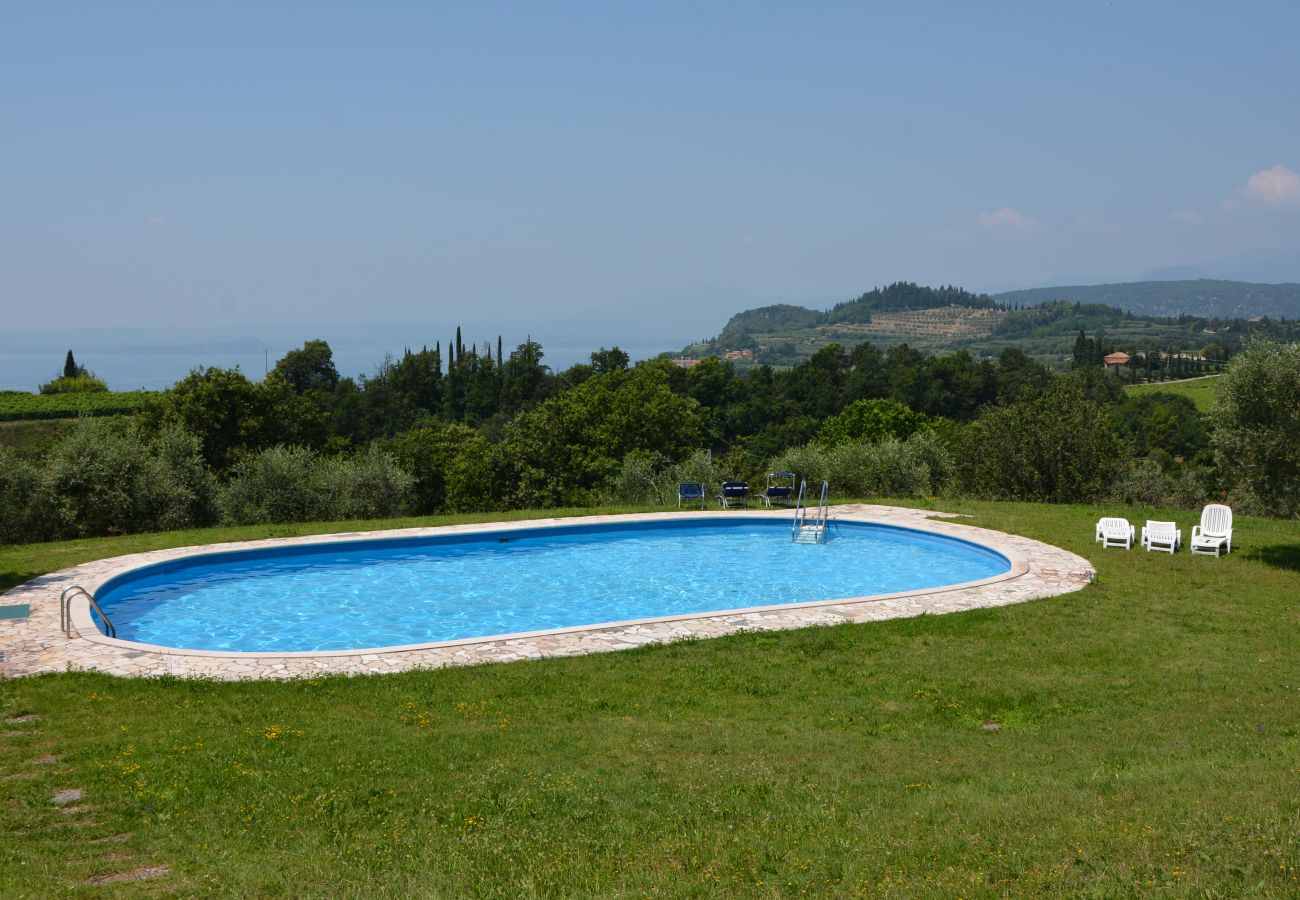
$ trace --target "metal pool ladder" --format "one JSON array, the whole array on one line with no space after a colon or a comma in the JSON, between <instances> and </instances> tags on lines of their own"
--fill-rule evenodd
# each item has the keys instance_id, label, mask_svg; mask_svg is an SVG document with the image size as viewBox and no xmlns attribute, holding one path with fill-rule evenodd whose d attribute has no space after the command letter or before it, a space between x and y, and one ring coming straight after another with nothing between
<instances>
[{"instance_id":1,"label":"metal pool ladder","mask_svg":"<svg viewBox=\"0 0 1300 900\"><path fill-rule=\"evenodd\" d=\"M70 608L71 599L79 593L86 597L92 609L97 612L104 624L105 634L110 637L116 637L116 630L114 626L97 602L92 594L79 585L74 585L67 588L62 592L60 600L61 626L66 636L70 638L77 636L71 623Z\"/></svg>"},{"instance_id":2,"label":"metal pool ladder","mask_svg":"<svg viewBox=\"0 0 1300 900\"><path fill-rule=\"evenodd\" d=\"M815 515L809 518L811 511L805 502L807 481L801 480L792 527L791 540L797 543L823 543L826 538L828 511L828 482L824 480L821 487L819 506Z\"/></svg>"}]
</instances>

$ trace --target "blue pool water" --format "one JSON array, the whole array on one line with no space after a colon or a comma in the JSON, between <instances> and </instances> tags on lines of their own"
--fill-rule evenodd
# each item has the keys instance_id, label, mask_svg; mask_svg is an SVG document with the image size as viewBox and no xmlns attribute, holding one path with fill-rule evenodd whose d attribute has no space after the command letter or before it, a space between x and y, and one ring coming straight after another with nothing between
<instances>
[{"instance_id":1,"label":"blue pool water","mask_svg":"<svg viewBox=\"0 0 1300 900\"><path fill-rule=\"evenodd\" d=\"M1011 566L1003 555L967 542L889 526L841 522L823 545L791 544L788 521L699 517L685 520L568 526L559 528L350 542L211 553L135 570L107 582L97 596L122 639L189 649L275 652L374 648L759 606L878 595L962 583L1005 573Z\"/></svg>"}]
</instances>

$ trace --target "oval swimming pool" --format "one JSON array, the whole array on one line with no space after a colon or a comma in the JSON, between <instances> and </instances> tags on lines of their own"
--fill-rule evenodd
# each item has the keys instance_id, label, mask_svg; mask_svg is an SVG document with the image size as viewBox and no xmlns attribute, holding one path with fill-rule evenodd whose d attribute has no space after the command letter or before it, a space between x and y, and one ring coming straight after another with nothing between
<instances>
[{"instance_id":1,"label":"oval swimming pool","mask_svg":"<svg viewBox=\"0 0 1300 900\"><path fill-rule=\"evenodd\" d=\"M324 543L200 554L129 571L106 582L96 594L121 639L184 649L235 652L331 651L382 648L759 607L865 597L934 588L992 578L1010 571L1010 560L993 550L959 539L893 526L846 522L833 527L826 544L791 544L788 520L693 517L658 521L578 525Z\"/></svg>"}]
</instances>

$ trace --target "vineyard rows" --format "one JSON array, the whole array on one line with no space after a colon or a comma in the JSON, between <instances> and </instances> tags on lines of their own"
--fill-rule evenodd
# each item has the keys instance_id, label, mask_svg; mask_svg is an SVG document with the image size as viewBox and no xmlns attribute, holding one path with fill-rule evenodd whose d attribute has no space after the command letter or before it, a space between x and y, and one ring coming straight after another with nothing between
<instances>
[{"instance_id":1,"label":"vineyard rows","mask_svg":"<svg viewBox=\"0 0 1300 900\"><path fill-rule=\"evenodd\" d=\"M73 418L84 415L97 416L136 413L143 403L149 392L137 391L133 392L106 392L54 394L0 393L0 421L10 421Z\"/></svg>"}]
</instances>

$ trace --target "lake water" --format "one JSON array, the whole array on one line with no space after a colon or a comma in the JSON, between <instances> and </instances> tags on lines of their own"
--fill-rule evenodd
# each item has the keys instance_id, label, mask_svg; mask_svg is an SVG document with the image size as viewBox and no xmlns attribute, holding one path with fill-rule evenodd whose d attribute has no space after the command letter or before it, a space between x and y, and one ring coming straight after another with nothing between
<instances>
[{"instance_id":1,"label":"lake water","mask_svg":"<svg viewBox=\"0 0 1300 900\"><path fill-rule=\"evenodd\" d=\"M179 349L169 352L166 347L100 352L72 347L77 362L106 381L112 390L158 390L168 388L196 367L240 368L248 377L258 380L287 352L302 343L259 346L257 341L242 341L237 349ZM34 353L0 349L0 390L36 391L40 385L61 374L67 349L57 350L51 347ZM369 346L339 347L332 342L335 365L342 376L372 375L386 354L400 356L405 346L399 343ZM597 342L580 344L543 344L544 362L554 370L561 370L580 362L588 362L591 353L602 345ZM653 357L663 351L679 350L686 342L629 343L609 340L604 346L619 345L635 360Z\"/></svg>"}]
</instances>

